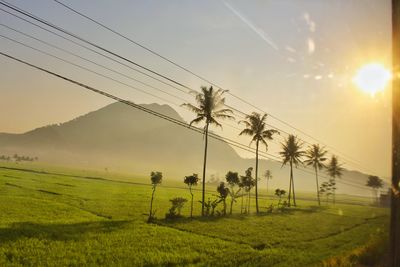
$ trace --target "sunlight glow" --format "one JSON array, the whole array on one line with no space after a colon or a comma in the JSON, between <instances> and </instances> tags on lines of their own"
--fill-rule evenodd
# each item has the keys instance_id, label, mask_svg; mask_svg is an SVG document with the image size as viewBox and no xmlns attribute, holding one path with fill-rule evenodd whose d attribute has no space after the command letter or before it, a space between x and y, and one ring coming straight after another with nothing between
<instances>
[{"instance_id":1,"label":"sunlight glow","mask_svg":"<svg viewBox=\"0 0 400 267\"><path fill-rule=\"evenodd\" d=\"M377 63L371 63L363 66L359 69L353 79L353 82L362 90L372 96L381 91L385 88L390 80L391 80L392 76L391 72L387 69L381 64Z\"/></svg>"}]
</instances>

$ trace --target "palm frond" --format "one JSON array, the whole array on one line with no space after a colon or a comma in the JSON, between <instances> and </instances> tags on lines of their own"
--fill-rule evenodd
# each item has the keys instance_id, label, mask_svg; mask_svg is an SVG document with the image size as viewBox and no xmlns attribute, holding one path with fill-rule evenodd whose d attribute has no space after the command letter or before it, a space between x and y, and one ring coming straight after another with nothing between
<instances>
[{"instance_id":1,"label":"palm frond","mask_svg":"<svg viewBox=\"0 0 400 267\"><path fill-rule=\"evenodd\" d=\"M200 116L196 118L191 121L189 125L191 126L193 124L197 124L206 118L204 116Z\"/></svg>"},{"instance_id":2,"label":"palm frond","mask_svg":"<svg viewBox=\"0 0 400 267\"><path fill-rule=\"evenodd\" d=\"M201 114L203 112L202 109L199 108L189 103L185 103L180 106L185 107L189 110L197 114Z\"/></svg>"},{"instance_id":3,"label":"palm frond","mask_svg":"<svg viewBox=\"0 0 400 267\"><path fill-rule=\"evenodd\" d=\"M250 129L246 128L242 130L239 134L240 135L253 135L253 131Z\"/></svg>"}]
</instances>

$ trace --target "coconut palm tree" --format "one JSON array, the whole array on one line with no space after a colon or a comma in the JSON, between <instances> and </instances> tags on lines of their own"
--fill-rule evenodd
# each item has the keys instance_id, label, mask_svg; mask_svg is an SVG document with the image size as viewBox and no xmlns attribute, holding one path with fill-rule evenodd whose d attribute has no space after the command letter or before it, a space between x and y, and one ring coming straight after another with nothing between
<instances>
[{"instance_id":1,"label":"coconut palm tree","mask_svg":"<svg viewBox=\"0 0 400 267\"><path fill-rule=\"evenodd\" d=\"M204 133L205 138L204 155L203 165L202 186L202 216L204 216L205 192L205 182L206 172L207 154L208 138L209 126L212 124L222 128L222 125L216 119L234 119L232 110L225 108L224 109L225 99L222 95L227 91L222 89L215 90L212 86L208 88L204 86L201 87L201 92L197 93L195 98L198 106L193 105L189 103L186 103L181 106L187 107L190 110L196 114L196 118L191 121L190 125L199 123L205 120Z\"/></svg>"},{"instance_id":2,"label":"coconut palm tree","mask_svg":"<svg viewBox=\"0 0 400 267\"><path fill-rule=\"evenodd\" d=\"M267 191L266 193L268 197L269 182L269 180L272 180L273 176L272 177L272 172L270 170L266 170L264 174L264 178L266 179L267 185L266 189Z\"/></svg>"},{"instance_id":3,"label":"coconut palm tree","mask_svg":"<svg viewBox=\"0 0 400 267\"><path fill-rule=\"evenodd\" d=\"M267 140L272 140L275 133L280 133L276 130L272 129L266 129L266 124L267 114L262 115L258 113L254 112L250 115L247 115L245 120L238 122L245 124L246 128L241 131L239 135L248 135L252 137L250 145L254 142L256 143L256 154L255 177L255 188L256 208L256 212L259 213L258 198L258 161L259 143L263 144L268 151L268 145Z\"/></svg>"},{"instance_id":4,"label":"coconut palm tree","mask_svg":"<svg viewBox=\"0 0 400 267\"><path fill-rule=\"evenodd\" d=\"M307 159L304 162L306 165L311 166L314 168L316 177L317 195L318 202L319 206L321 205L320 201L319 184L318 175L318 171L321 170L326 167L323 162L327 160L325 156L327 152L323 147L321 148L318 144L314 144L308 148L305 155Z\"/></svg>"},{"instance_id":5,"label":"coconut palm tree","mask_svg":"<svg viewBox=\"0 0 400 267\"><path fill-rule=\"evenodd\" d=\"M293 135L289 135L288 137L282 145L282 150L283 151L279 152L283 160L283 162L282 166L286 165L288 162L290 165L290 181L288 199L288 205L290 208L291 202L291 193L293 193L293 202L294 206L296 206L296 202L294 185L293 172L293 165L297 166L302 163L301 158L304 154L305 152L301 150L303 145L303 144L297 137Z\"/></svg>"},{"instance_id":6,"label":"coconut palm tree","mask_svg":"<svg viewBox=\"0 0 400 267\"><path fill-rule=\"evenodd\" d=\"M335 183L336 185L336 177L341 177L343 173L344 168L340 167L343 165L339 163L338 158L337 156L333 155L327 167L327 172L332 179ZM333 202L335 205L335 199L336 201L335 195L336 187L334 187L332 191L333 195Z\"/></svg>"}]
</instances>

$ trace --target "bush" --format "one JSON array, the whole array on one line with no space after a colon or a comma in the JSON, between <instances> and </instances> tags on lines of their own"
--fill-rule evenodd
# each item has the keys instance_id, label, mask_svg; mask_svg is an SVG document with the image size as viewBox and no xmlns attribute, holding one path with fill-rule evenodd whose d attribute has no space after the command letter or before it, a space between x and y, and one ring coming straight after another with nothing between
<instances>
[{"instance_id":1,"label":"bush","mask_svg":"<svg viewBox=\"0 0 400 267\"><path fill-rule=\"evenodd\" d=\"M174 219L182 217L181 214L181 210L186 202L187 202L187 199L181 197L177 197L170 200L171 204L172 202L172 206L169 210L169 211L166 215L166 219Z\"/></svg>"}]
</instances>

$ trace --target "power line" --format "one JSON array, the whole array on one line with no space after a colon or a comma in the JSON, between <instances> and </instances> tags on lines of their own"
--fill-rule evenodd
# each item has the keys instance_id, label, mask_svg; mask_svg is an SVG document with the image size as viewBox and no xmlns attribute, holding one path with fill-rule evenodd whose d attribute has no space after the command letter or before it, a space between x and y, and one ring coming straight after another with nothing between
<instances>
[{"instance_id":1,"label":"power line","mask_svg":"<svg viewBox=\"0 0 400 267\"><path fill-rule=\"evenodd\" d=\"M148 92L139 88L130 85L120 81L113 78L87 68L72 62L54 55L39 49L35 48L31 46L18 41L12 38L10 38L1 34L0 33L0 37L8 40L26 47L43 54L54 58L74 66L92 73L104 78L105 78L118 83L124 85L133 89L149 95L162 100L171 104L178 105L168 100L161 97Z\"/></svg>"},{"instance_id":2,"label":"power line","mask_svg":"<svg viewBox=\"0 0 400 267\"><path fill-rule=\"evenodd\" d=\"M141 106L130 101L121 98L106 92L85 84L69 78L46 69L17 58L6 53L0 52L0 55L4 56L13 60L24 64L31 67L59 78L79 86L96 93L104 96L133 107L155 116L169 121L178 125L199 133L203 135L204 130L190 125L185 122L176 119L152 110ZM213 138L228 143L233 146L246 150L250 152L254 151L250 148L246 148L245 145L239 143L233 140L221 137L211 132L208 134ZM263 157L267 158L266 156Z\"/></svg>"},{"instance_id":3,"label":"power line","mask_svg":"<svg viewBox=\"0 0 400 267\"><path fill-rule=\"evenodd\" d=\"M30 38L42 43L48 46L56 49L63 52L71 55L85 61L112 72L129 79L156 90L175 98L176 98L182 101L187 101L187 99L184 99L178 96L172 94L161 89L144 82L127 75L123 73L110 68L86 58L65 49L42 40L31 35L18 30L1 23L0 22L0 26L2 26L13 31ZM28 47L37 51L56 58L60 60L62 60L61 59L57 57L43 51L40 51L36 49L29 46ZM11 38L5 37L3 35L3 37L15 42L19 43L21 45L28 46L26 45L21 43ZM66 63L73 64L69 62L68 62ZM65 60L62 61L66 62Z\"/></svg>"},{"instance_id":4,"label":"power line","mask_svg":"<svg viewBox=\"0 0 400 267\"><path fill-rule=\"evenodd\" d=\"M2 8L0 8L0 10L6 13L26 22L45 31L61 38L76 45L94 53L119 64L132 70L152 79L164 84L175 89L185 93L189 92L185 91L178 87L172 85L162 80L152 76L131 66L124 63L104 54L82 44L68 38L55 32L41 26L35 23L21 17L6 10Z\"/></svg>"},{"instance_id":5,"label":"power line","mask_svg":"<svg viewBox=\"0 0 400 267\"><path fill-rule=\"evenodd\" d=\"M171 122L175 124L186 128L201 134L203 134L203 129L193 127L184 122L152 110L141 106L130 101L123 99L111 94L74 80L61 75L51 71L27 62L5 53L1 52L0 51L0 55L11 59L46 73L74 84L84 88L95 93L99 94L112 99L140 110L152 115ZM243 147L244 145L240 144L236 142L219 136L212 133L210 133L210 137L224 142L241 149L246 150L250 152L255 152L252 149ZM264 155L259 155L265 158L271 159ZM273 159L271 160L278 161Z\"/></svg>"},{"instance_id":6,"label":"power line","mask_svg":"<svg viewBox=\"0 0 400 267\"><path fill-rule=\"evenodd\" d=\"M111 55L143 69L168 81L176 84L187 89L191 90L191 88L177 81L157 72L150 69L141 64L129 59L114 52L101 46L96 44L81 37L62 28L36 16L4 1L3 0L0 4L1 4L32 19L33 19L42 23L49 27L53 28L65 34L83 42Z\"/></svg>"},{"instance_id":7,"label":"power line","mask_svg":"<svg viewBox=\"0 0 400 267\"><path fill-rule=\"evenodd\" d=\"M191 92L197 92L197 91L183 84L156 72L149 69L131 60L117 54L111 51L93 43L84 39L57 26L36 16L17 7L7 3L6 1L1 1L8 4L0 3L0 4L4 5L11 9L42 23L50 27L62 32L79 40L95 47L112 55L122 59L141 68L168 80L187 89ZM224 105L246 116L247 114L229 105ZM85 46L82 46L100 55L106 56L102 54ZM150 77L155 78L151 76L139 71L141 73ZM15 16L16 15L6 11L4 11L10 14ZM278 128L273 126L275 128L282 131L284 131ZM306 141L302 140L306 143L311 144ZM109 59L111 57L105 56ZM133 69L137 72L139 70ZM179 89L173 86L171 86L174 88ZM121 62L115 61L121 64ZM76 42L72 41L73 42L77 44ZM65 37L61 37L65 39ZM190 92L185 92L188 93Z\"/></svg>"},{"instance_id":8,"label":"power line","mask_svg":"<svg viewBox=\"0 0 400 267\"><path fill-rule=\"evenodd\" d=\"M194 72L171 59L164 56L154 50L149 48L143 44L139 43L140 42L134 40L104 24L88 16L68 5L58 0L53 0L53 1L67 9L82 17L111 32L154 55L168 62L182 70L200 79L205 82L218 88L224 90L226 90L220 86L212 82L208 79ZM327 147L332 149L341 154L352 161L361 167L364 168L357 160L353 159L344 153L333 147L328 145L323 142L300 129L287 122L268 112L267 112L246 100L234 94L229 91L227 91L227 95L228 94L246 104L252 107L261 112L269 115L270 117L283 124L311 139Z\"/></svg>"}]
</instances>

